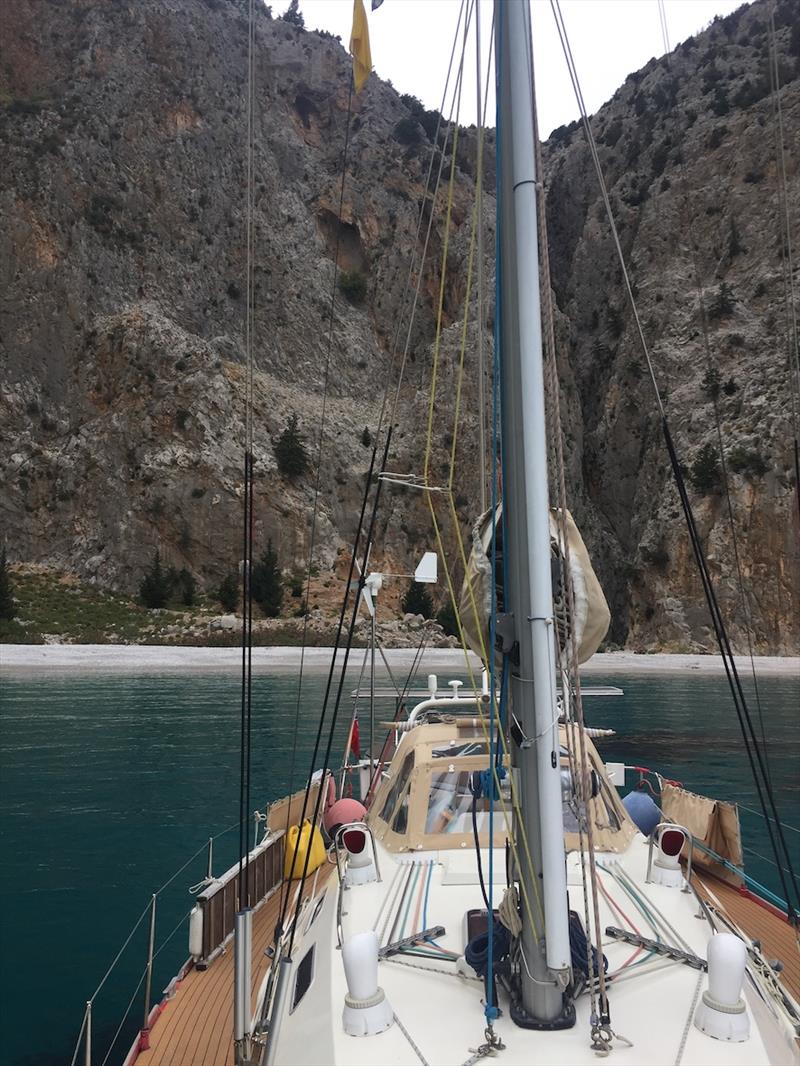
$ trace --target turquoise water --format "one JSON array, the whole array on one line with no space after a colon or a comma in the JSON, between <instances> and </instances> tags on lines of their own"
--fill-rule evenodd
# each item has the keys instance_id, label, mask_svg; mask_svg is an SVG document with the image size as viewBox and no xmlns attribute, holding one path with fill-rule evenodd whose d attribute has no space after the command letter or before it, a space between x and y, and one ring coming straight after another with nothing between
<instances>
[{"instance_id":1,"label":"turquoise water","mask_svg":"<svg viewBox=\"0 0 800 1066\"><path fill-rule=\"evenodd\" d=\"M0 748L1 944L2 1062L11 1066L69 1064L84 1006L153 893L208 839L235 822L238 814L240 680L235 676L45 676L3 679ZM687 676L594 679L624 687L625 697L586 700L588 722L618 729L618 736L600 745L604 758L655 767L694 790L758 807L724 679ZM254 807L288 791L297 694L295 676L257 676L254 687L253 759ZM800 826L797 717L800 692L797 680L769 677L760 682L773 780L785 822ZM143 922L98 997L94 1017L94 1063L102 1064L144 966L147 922ZM157 946L178 929L157 957L154 993L162 989L187 955L185 916L193 900L186 889L206 872L203 853L159 896ZM304 683L294 788L306 777L325 675L313 674ZM141 991L107 1061L120 1062L142 1018ZM218 874L234 861L239 836L234 829L216 843L214 871ZM767 855L759 817L741 811L746 846ZM777 892L779 888L775 868L751 853L746 856L749 871ZM350 702L345 698L338 738L339 754L347 731ZM789 832L798 866L800 835Z\"/></svg>"}]
</instances>

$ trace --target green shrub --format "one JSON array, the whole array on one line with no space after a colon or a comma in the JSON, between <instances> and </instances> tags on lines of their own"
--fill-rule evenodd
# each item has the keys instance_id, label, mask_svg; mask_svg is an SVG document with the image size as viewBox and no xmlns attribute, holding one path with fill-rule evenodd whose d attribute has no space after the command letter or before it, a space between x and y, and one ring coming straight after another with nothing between
<instances>
[{"instance_id":1,"label":"green shrub","mask_svg":"<svg viewBox=\"0 0 800 1066\"><path fill-rule=\"evenodd\" d=\"M760 478L769 470L769 464L757 450L747 448L743 446L734 446L727 455L727 465L734 473L741 474L751 479Z\"/></svg>"},{"instance_id":2,"label":"green shrub","mask_svg":"<svg viewBox=\"0 0 800 1066\"><path fill-rule=\"evenodd\" d=\"M670 558L668 551L662 542L651 549L646 547L641 549L641 556L643 561L654 566L659 570L663 572L669 564Z\"/></svg>"},{"instance_id":3,"label":"green shrub","mask_svg":"<svg viewBox=\"0 0 800 1066\"><path fill-rule=\"evenodd\" d=\"M735 217L732 216L730 222L729 244L728 251L731 258L746 252L747 250L742 241L736 222Z\"/></svg>"},{"instance_id":4,"label":"green shrub","mask_svg":"<svg viewBox=\"0 0 800 1066\"><path fill-rule=\"evenodd\" d=\"M742 180L746 183L751 184L757 184L761 182L765 176L764 171L758 168L750 169L744 176Z\"/></svg>"},{"instance_id":5,"label":"green shrub","mask_svg":"<svg viewBox=\"0 0 800 1066\"><path fill-rule=\"evenodd\" d=\"M7 621L13 620L18 613L14 596L14 588L7 561L5 547L0 552L0 620Z\"/></svg>"},{"instance_id":6,"label":"green shrub","mask_svg":"<svg viewBox=\"0 0 800 1066\"><path fill-rule=\"evenodd\" d=\"M404 117L398 121L393 130L393 136L399 143L410 146L418 144L422 140L421 132L421 128L418 121L412 117Z\"/></svg>"},{"instance_id":7,"label":"green shrub","mask_svg":"<svg viewBox=\"0 0 800 1066\"><path fill-rule=\"evenodd\" d=\"M342 292L351 303L357 304L363 302L367 293L367 280L364 274L357 271L342 271L339 276L339 285Z\"/></svg>"},{"instance_id":8,"label":"green shrub","mask_svg":"<svg viewBox=\"0 0 800 1066\"><path fill-rule=\"evenodd\" d=\"M307 470L309 461L304 439L298 428L298 419L296 415L292 415L274 447L278 468L281 475L291 480L301 477Z\"/></svg>"}]
</instances>

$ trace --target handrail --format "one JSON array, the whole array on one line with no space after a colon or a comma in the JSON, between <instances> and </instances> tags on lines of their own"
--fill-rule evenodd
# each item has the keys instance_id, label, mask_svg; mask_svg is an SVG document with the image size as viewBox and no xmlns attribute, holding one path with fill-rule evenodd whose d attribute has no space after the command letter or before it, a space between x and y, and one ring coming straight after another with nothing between
<instances>
[{"instance_id":1,"label":"handrail","mask_svg":"<svg viewBox=\"0 0 800 1066\"><path fill-rule=\"evenodd\" d=\"M647 865L645 883L650 883L653 848L659 830L668 829L677 829L683 832L689 845L687 860L687 870L684 887L680 891L690 892L690 887L692 868L692 854L695 843L693 835L686 827L678 823L670 822L661 822L654 829L649 836Z\"/></svg>"},{"instance_id":2,"label":"handrail","mask_svg":"<svg viewBox=\"0 0 800 1066\"><path fill-rule=\"evenodd\" d=\"M197 904L202 914L201 954L195 957L195 964L205 969L209 963L220 951L234 929L234 914L238 907L240 864L237 862L218 878L214 878L197 896ZM283 863L285 830L271 831L249 854L252 881L254 886L254 906L259 903L280 884L283 878ZM234 906L226 906L231 901Z\"/></svg>"},{"instance_id":3,"label":"handrail","mask_svg":"<svg viewBox=\"0 0 800 1066\"><path fill-rule=\"evenodd\" d=\"M90 1066L92 1051L92 1009L96 1000L146 916L151 915L153 910L154 898L159 897L175 880L204 850L208 849L212 842L219 839L239 826L239 820L209 838L148 898L147 904L131 928L114 958L90 998L87 999L70 1066L76 1066L82 1042L84 1046L84 1064ZM153 954L154 959L177 930L173 930ZM140 979L134 992L134 997L145 976L146 970ZM179 925L186 919L184 915ZM150 945L148 937L148 950Z\"/></svg>"},{"instance_id":4,"label":"handrail","mask_svg":"<svg viewBox=\"0 0 800 1066\"><path fill-rule=\"evenodd\" d=\"M337 873L339 884L337 900L337 913L336 917L337 933L337 947L341 949L343 942L342 913L343 907L343 893L346 887L342 874L340 859L340 840L345 832L352 829L356 829L367 832L370 837L373 858L378 882L382 881L374 834L372 829L366 822L352 822L343 825L338 829L334 837L334 844Z\"/></svg>"},{"instance_id":5,"label":"handrail","mask_svg":"<svg viewBox=\"0 0 800 1066\"><path fill-rule=\"evenodd\" d=\"M767 819L764 813L753 808L748 807L737 800L735 802L736 806L753 814L757 815L761 818L771 822L775 820L771 818ZM797 833L800 833L800 828L791 825L781 820L779 824L784 828Z\"/></svg>"}]
</instances>

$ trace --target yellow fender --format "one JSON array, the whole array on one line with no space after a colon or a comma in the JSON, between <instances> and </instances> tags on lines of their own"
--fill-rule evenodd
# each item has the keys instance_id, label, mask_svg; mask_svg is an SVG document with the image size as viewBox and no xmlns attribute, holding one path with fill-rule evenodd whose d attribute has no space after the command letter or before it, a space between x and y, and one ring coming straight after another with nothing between
<instances>
[{"instance_id":1,"label":"yellow fender","mask_svg":"<svg viewBox=\"0 0 800 1066\"><path fill-rule=\"evenodd\" d=\"M326 851L323 839L319 828L314 827L312 832L311 822L304 820L302 829L298 826L291 826L287 834L285 850L284 875L285 880L299 879L303 876L306 860L306 853L310 851L308 862L307 873L311 873L326 861Z\"/></svg>"}]
</instances>

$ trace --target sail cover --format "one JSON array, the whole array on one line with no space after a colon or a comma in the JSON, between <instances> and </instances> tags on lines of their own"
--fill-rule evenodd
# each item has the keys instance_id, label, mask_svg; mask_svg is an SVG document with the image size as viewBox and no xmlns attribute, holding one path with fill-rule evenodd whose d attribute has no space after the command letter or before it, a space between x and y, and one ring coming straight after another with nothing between
<instances>
[{"instance_id":1,"label":"sail cover","mask_svg":"<svg viewBox=\"0 0 800 1066\"><path fill-rule=\"evenodd\" d=\"M492 539L495 527L500 533L502 509L501 503L496 510L495 523L491 519L491 509L480 516L473 529L471 553L459 601L459 608L464 634L471 649L482 658L486 658L490 646L489 626L493 597L492 583ZM601 587L592 567L586 547L571 514L567 510L564 523L575 606L573 633L579 664L587 661L597 650L607 632L610 621L610 612ZM554 557L564 560L566 552L556 510L551 510L550 519L551 550ZM503 611L502 569L501 544L498 536L497 554L498 596L498 611ZM566 635L559 631L560 644L564 647ZM554 589L554 598L558 600L558 590Z\"/></svg>"}]
</instances>

